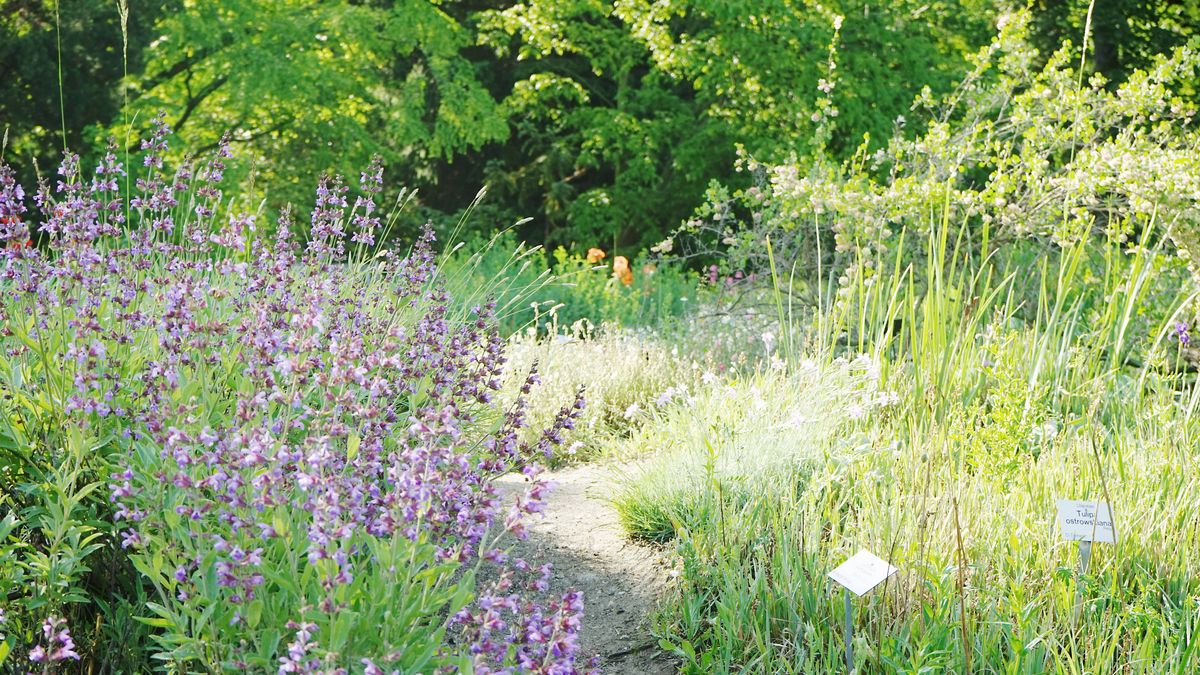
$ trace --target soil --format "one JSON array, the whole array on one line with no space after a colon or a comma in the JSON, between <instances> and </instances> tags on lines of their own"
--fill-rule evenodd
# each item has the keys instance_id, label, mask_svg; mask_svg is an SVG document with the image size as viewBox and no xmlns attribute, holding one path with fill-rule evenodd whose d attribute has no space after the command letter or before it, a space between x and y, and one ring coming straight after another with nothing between
<instances>
[{"instance_id":1,"label":"soil","mask_svg":"<svg viewBox=\"0 0 1200 675\"><path fill-rule=\"evenodd\" d=\"M508 536L502 547L512 546L511 554L539 565L548 562L554 565L550 591L560 593L570 588L583 592L585 613L579 638L582 658L599 655L601 672L613 675L666 675L678 672L674 659L660 650L650 631L648 615L653 611L672 574L668 555L662 550L629 541L622 533L615 510L607 501L617 466L600 464L586 464L546 473L553 487L542 519L534 517L529 520L529 538L523 542ZM503 490L523 490L524 477L510 474L497 481Z\"/></svg>"}]
</instances>

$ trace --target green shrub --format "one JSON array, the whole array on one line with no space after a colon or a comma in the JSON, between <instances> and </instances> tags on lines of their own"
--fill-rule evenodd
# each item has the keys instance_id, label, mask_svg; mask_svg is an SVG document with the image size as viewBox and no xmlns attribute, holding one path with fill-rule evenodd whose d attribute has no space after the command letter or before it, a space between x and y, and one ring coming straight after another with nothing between
<instances>
[{"instance_id":1,"label":"green shrub","mask_svg":"<svg viewBox=\"0 0 1200 675\"><path fill-rule=\"evenodd\" d=\"M944 221L962 225L963 230L949 247L965 246L976 263L1023 240L1040 243L1042 256L1057 257L1057 248L1089 238L1130 245L1170 240L1183 260L1191 261L1200 224L1194 204L1200 167L1196 153L1195 102L1182 94L1200 68L1200 54L1195 47L1180 47L1112 88L1098 75L1085 80L1076 50L1069 43L1045 58L1029 43L1029 13L1004 14L998 36L971 59L973 70L950 96L935 98L927 90L913 105L919 111L911 124L897 119L896 132L885 149L862 151L840 166L820 159L771 165L744 156L740 167L754 177L754 186L736 191L717 185L681 235L690 245L723 257L726 270L757 271L765 283L772 265L765 242L770 238L777 277L799 306L818 307L832 284L843 297L859 285L885 285L893 270L913 266L917 284L931 282L921 263L920 247L900 243L900 238L923 240ZM1153 227L1155 238L1143 243L1143 233Z\"/></svg>"}]
</instances>

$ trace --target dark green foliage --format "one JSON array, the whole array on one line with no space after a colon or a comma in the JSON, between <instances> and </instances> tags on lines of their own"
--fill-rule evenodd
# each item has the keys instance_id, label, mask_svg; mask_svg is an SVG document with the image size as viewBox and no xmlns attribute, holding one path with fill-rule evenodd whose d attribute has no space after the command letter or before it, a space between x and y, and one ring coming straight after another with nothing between
<instances>
[{"instance_id":1,"label":"dark green foliage","mask_svg":"<svg viewBox=\"0 0 1200 675\"><path fill-rule=\"evenodd\" d=\"M374 154L381 154L394 172L417 184L429 178L434 164L508 135L496 102L480 84L473 63L461 53L475 42L473 34L433 2L345 3L270 2L266 0L197 2L164 17L156 26L161 35L146 50L146 71L135 77L132 110L140 114L136 124L145 127L156 110L167 110L169 123L189 144L187 151L211 150L226 133L238 148L243 171L255 170L258 183L284 187L267 197L271 206L307 202L318 176L327 171L355 177Z\"/></svg>"},{"instance_id":2,"label":"dark green foliage","mask_svg":"<svg viewBox=\"0 0 1200 675\"><path fill-rule=\"evenodd\" d=\"M528 2L481 16L481 40L519 75L504 98L514 133L506 147L495 158L488 158L485 178L498 197L526 214L540 214L540 231L528 230L526 235L548 242L586 246L648 246L689 212L710 176L726 173L733 159L734 141L722 124L713 124L697 101L695 88L656 65L652 48L641 41L630 23L609 3L579 2Z\"/></svg>"},{"instance_id":3,"label":"dark green foliage","mask_svg":"<svg viewBox=\"0 0 1200 675\"><path fill-rule=\"evenodd\" d=\"M755 156L777 159L832 151L839 159L857 147L865 130L880 142L887 139L896 116L906 111L924 84L941 93L948 90L966 67L962 57L990 36L990 2L900 3L849 2L835 8L801 7L785 2L694 1L681 3L533 0L481 15L481 39L520 75L504 97L514 134L498 157L480 157L496 195L525 214L541 213L540 230L525 232L545 242L648 246L688 215L712 178L729 178L737 146L742 144ZM828 144L823 139L821 113L835 104L852 135L836 134ZM829 63L831 40L842 53L835 78ZM822 81L841 80L835 93L821 89ZM840 39L834 24L844 24Z\"/></svg>"},{"instance_id":4,"label":"dark green foliage","mask_svg":"<svg viewBox=\"0 0 1200 675\"><path fill-rule=\"evenodd\" d=\"M119 83L123 73L123 38L117 2L94 0L60 3L53 0L0 0L0 135L7 133L8 145L0 154L21 172L18 179L25 185L34 186L34 159L46 174L57 165L64 145L62 130L66 130L65 144L77 151L88 149L91 139L87 131L91 126L108 124L118 116L123 101ZM136 73L142 68L141 49L152 40L152 25L169 6L144 0L128 1L129 70ZM58 74L59 45L61 41L62 85L67 100L60 106Z\"/></svg>"},{"instance_id":5,"label":"dark green foliage","mask_svg":"<svg viewBox=\"0 0 1200 675\"><path fill-rule=\"evenodd\" d=\"M136 138L160 109L189 145L180 152L202 153L228 133L245 159L231 174L255 172L255 185L272 185L275 192L238 195L248 203L304 203L316 178L326 170L353 175L376 153L383 155L396 182L427 188L428 207L452 213L487 183L495 210L506 216L533 216L520 235L542 243L637 248L652 244L689 214L713 178L729 179L737 143L773 159L819 151L811 142L819 79L829 77L827 59L836 14L845 14L839 88L833 96L848 127L882 137L922 83L944 91L958 75L962 55L989 33L988 2L871 6L860 1L826 9L703 1L679 4L560 1L453 3L425 2L308 3L225 0L164 7L131 3L128 21L129 88L122 92L122 23L116 4L89 0L65 5L61 16L67 139L72 148L99 147L108 135ZM0 120L11 125L10 153L33 153L45 158L61 143L53 3L7 3L3 22L5 78L0 97ZM837 154L858 144L857 135L835 138L830 146Z\"/></svg>"},{"instance_id":6,"label":"dark green foliage","mask_svg":"<svg viewBox=\"0 0 1200 675\"><path fill-rule=\"evenodd\" d=\"M869 138L868 149L882 147L925 86L934 98L953 90L968 68L964 56L986 43L1005 4L999 0L787 2L783 0L628 0L341 1L314 4L296 1L220 0L193 3L130 1L124 23L118 2L83 0L56 4L47 0L4 0L0 19L0 125L9 129L8 157L38 157L45 172L63 142L87 155L109 136L135 137L162 108L193 154L211 148L228 133L246 159L229 171L236 178L254 172L254 186L272 185L238 196L248 204L306 204L317 177L328 170L354 176L374 153L384 156L393 183L422 188L422 213L443 222L487 184L491 214L484 228L532 217L518 229L521 238L550 245L638 249L651 245L689 216L712 179L737 188L745 179L732 172L737 148L768 164L825 157L840 163ZM1117 0L1093 8L1091 65L1114 83L1195 34L1200 6L1177 0ZM1035 1L1034 39L1045 56L1066 37L1080 43L1090 3ZM60 117L57 28L61 29L65 121ZM123 54L128 55L128 88L122 90Z\"/></svg>"},{"instance_id":7,"label":"dark green foliage","mask_svg":"<svg viewBox=\"0 0 1200 675\"><path fill-rule=\"evenodd\" d=\"M878 142L887 141L895 116L907 112L914 96L926 85L935 91L947 91L966 70L962 56L988 40L998 4L985 0L954 0L932 3L906 0L886 3L858 0L800 5L784 0L741 2L702 0L673 4L669 13L658 3L643 0L621 10L653 52L656 65L694 86L706 116L727 126L729 133L758 157L783 159L793 152L803 157L826 149L818 142L823 102L827 96L838 109L837 127L847 129L846 135L834 133L831 148L838 157L854 151L865 132ZM831 41L837 54L836 65L829 63ZM836 90L821 86L822 80L836 85Z\"/></svg>"},{"instance_id":8,"label":"dark green foliage","mask_svg":"<svg viewBox=\"0 0 1200 675\"><path fill-rule=\"evenodd\" d=\"M1124 81L1135 69L1150 67L1155 56L1186 44L1200 29L1200 4L1189 0L1108 0L1091 5L1090 40L1092 47L1088 66L1115 84ZM1078 43L1088 22L1089 2L1063 2L1059 0L1036 0L1032 3L1036 40L1040 46L1058 45L1065 39Z\"/></svg>"}]
</instances>

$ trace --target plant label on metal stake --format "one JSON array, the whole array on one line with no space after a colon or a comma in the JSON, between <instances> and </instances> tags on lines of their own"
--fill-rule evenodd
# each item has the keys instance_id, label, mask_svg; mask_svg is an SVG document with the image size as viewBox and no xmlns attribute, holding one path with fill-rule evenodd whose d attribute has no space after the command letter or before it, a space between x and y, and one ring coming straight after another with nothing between
<instances>
[{"instance_id":1,"label":"plant label on metal stake","mask_svg":"<svg viewBox=\"0 0 1200 675\"><path fill-rule=\"evenodd\" d=\"M848 674L854 672L854 663L852 642L853 634L853 596L861 597L883 582L899 570L886 561L863 549L829 573L828 576L844 588L844 628L845 656Z\"/></svg>"},{"instance_id":2,"label":"plant label on metal stake","mask_svg":"<svg viewBox=\"0 0 1200 675\"><path fill-rule=\"evenodd\" d=\"M1063 539L1070 541L1116 543L1116 533L1109 507L1107 503L1099 501L1057 500L1058 517Z\"/></svg>"},{"instance_id":3,"label":"plant label on metal stake","mask_svg":"<svg viewBox=\"0 0 1200 675\"><path fill-rule=\"evenodd\" d=\"M1081 593L1082 575L1086 572L1091 555L1093 542L1116 543L1117 538L1113 519L1108 504L1100 501L1057 500L1058 519L1063 540L1078 542L1079 569L1075 595L1075 615L1082 615L1083 598Z\"/></svg>"}]
</instances>

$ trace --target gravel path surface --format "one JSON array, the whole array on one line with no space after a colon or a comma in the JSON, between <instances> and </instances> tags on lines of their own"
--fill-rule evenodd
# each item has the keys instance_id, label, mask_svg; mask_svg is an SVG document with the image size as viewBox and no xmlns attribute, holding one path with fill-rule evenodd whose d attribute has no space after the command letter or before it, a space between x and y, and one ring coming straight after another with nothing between
<instances>
[{"instance_id":1,"label":"gravel path surface","mask_svg":"<svg viewBox=\"0 0 1200 675\"><path fill-rule=\"evenodd\" d=\"M668 557L657 549L633 543L623 536L615 511L606 500L616 470L611 465L587 464L547 473L554 488L549 497L544 519L530 518L528 539L522 542L510 537L501 546L512 546L512 554L536 564L553 563L551 590L560 593L571 587L584 593L585 614L580 635L581 656L601 655L601 672L616 675L666 675L678 672L672 658L659 650L656 639L650 634L647 616L654 608L669 579ZM512 474L497 481L504 490L522 490L524 477Z\"/></svg>"}]
</instances>

